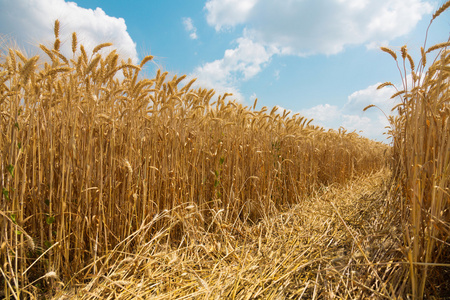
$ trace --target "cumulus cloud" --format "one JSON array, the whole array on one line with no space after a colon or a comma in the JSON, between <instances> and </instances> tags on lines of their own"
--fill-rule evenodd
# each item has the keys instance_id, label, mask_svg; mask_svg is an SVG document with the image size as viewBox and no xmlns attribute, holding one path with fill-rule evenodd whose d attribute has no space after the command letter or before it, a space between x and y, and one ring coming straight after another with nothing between
<instances>
[{"instance_id":1,"label":"cumulus cloud","mask_svg":"<svg viewBox=\"0 0 450 300\"><path fill-rule=\"evenodd\" d=\"M392 86L387 86L379 90L376 89L382 83L377 83L366 88L355 92L350 95L347 102L344 107L345 110L353 113L360 112L367 106L371 104L375 105L386 114L389 115L392 107L398 103L399 99L390 99L390 97L398 91ZM371 110L366 111L370 112Z\"/></svg>"},{"instance_id":2,"label":"cumulus cloud","mask_svg":"<svg viewBox=\"0 0 450 300\"><path fill-rule=\"evenodd\" d=\"M229 28L234 26L240 23L243 23L247 21L251 12L258 0L209 0L205 5L205 10L207 10L207 21L209 25L214 26L216 30L220 30L224 28Z\"/></svg>"},{"instance_id":3,"label":"cumulus cloud","mask_svg":"<svg viewBox=\"0 0 450 300\"><path fill-rule=\"evenodd\" d=\"M372 139L380 141L387 141L387 136L383 135L389 123L385 115L389 116L396 113L391 111L392 107L399 103L399 99L390 99L391 95L395 93L396 89L390 86L377 90L379 83L355 92L350 95L347 102L342 108L335 105L326 104L322 104L306 109L300 111L301 114L310 119L314 118L314 124L327 128L332 128L336 129L342 127L350 131L356 130L357 133ZM379 109L372 108L363 112L363 109L370 104L376 105Z\"/></svg>"},{"instance_id":4,"label":"cumulus cloud","mask_svg":"<svg viewBox=\"0 0 450 300\"><path fill-rule=\"evenodd\" d=\"M254 42L247 38L244 37L236 39L237 47L233 49L229 49L225 51L223 58L203 64L195 69L192 75L198 78L198 82L202 82L208 87L227 92L233 90L235 93L240 95L236 86L239 81L245 81L250 79L259 73L265 65L269 62L271 58L278 50L273 47L267 47Z\"/></svg>"},{"instance_id":5,"label":"cumulus cloud","mask_svg":"<svg viewBox=\"0 0 450 300\"><path fill-rule=\"evenodd\" d=\"M60 38L62 42L61 50L64 55L71 56L71 36L72 32L77 32L79 44L83 44L87 51L91 51L96 45L106 42L112 42L124 59L131 58L134 63L138 63L138 57L135 44L127 31L127 27L123 18L117 18L109 16L100 8L93 10L80 7L75 2L66 2L63 0L17 0L13 1L5 0L0 0L0 33L10 36L21 46L26 47L30 45L36 46L40 43L50 46L54 40L53 29L54 22L57 18L61 22Z\"/></svg>"},{"instance_id":6,"label":"cumulus cloud","mask_svg":"<svg viewBox=\"0 0 450 300\"><path fill-rule=\"evenodd\" d=\"M300 113L309 119L313 119L316 121L315 124L329 128L333 127L335 126L327 127L327 125L330 125L341 117L340 110L338 106L327 104L322 104L315 106L308 109L301 110Z\"/></svg>"},{"instance_id":7,"label":"cumulus cloud","mask_svg":"<svg viewBox=\"0 0 450 300\"><path fill-rule=\"evenodd\" d=\"M191 18L183 18L183 24L186 31L188 32L191 39L196 39L198 38L197 33L196 34L197 29L193 24L193 22Z\"/></svg>"},{"instance_id":8,"label":"cumulus cloud","mask_svg":"<svg viewBox=\"0 0 450 300\"><path fill-rule=\"evenodd\" d=\"M329 55L341 52L346 46L363 44L370 48L377 44L391 40L410 32L425 14L430 13L434 8L429 2L422 0L381 0L377 1L361 0L326 0L304 1L244 0L209 0L205 6L208 24L212 26L218 31L226 27L230 28L240 24L244 25L247 36L251 36L254 41L267 45L278 47L285 53L300 55L307 55L319 53Z\"/></svg>"},{"instance_id":9,"label":"cumulus cloud","mask_svg":"<svg viewBox=\"0 0 450 300\"><path fill-rule=\"evenodd\" d=\"M274 48L270 49L247 38L240 38L236 40L238 45L235 49L229 49L225 51L223 58L204 64L196 69L196 73L209 77L214 77L220 83L232 82L233 78L247 80L253 77L260 72L262 67L269 61L271 57L277 50Z\"/></svg>"}]
</instances>

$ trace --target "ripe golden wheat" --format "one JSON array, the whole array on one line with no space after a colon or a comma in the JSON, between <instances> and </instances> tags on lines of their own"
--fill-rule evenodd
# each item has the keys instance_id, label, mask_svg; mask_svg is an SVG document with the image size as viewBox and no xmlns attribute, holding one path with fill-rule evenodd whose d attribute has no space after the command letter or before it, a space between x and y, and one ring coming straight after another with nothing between
<instances>
[{"instance_id":1,"label":"ripe golden wheat","mask_svg":"<svg viewBox=\"0 0 450 300\"><path fill-rule=\"evenodd\" d=\"M435 294L442 294L444 298L449 296L450 285L448 284L449 248L450 233L448 229L450 224L449 205L450 201L450 57L450 40L433 46L424 51L425 45L421 49L421 62L417 69L405 46L401 48L403 63L408 60L411 68L412 82L406 82L406 68L402 75L404 89L395 93L392 97L401 97L401 103L394 108L399 115L390 119L393 140L394 172L397 200L402 213L401 221L405 244L402 249L408 265L410 289L414 299L420 299ZM424 69L427 63L427 54L439 50L434 60L427 70ZM449 0L436 11L431 22L450 6ZM390 54L398 62L395 52L387 48L380 49ZM386 83L379 86L380 88L392 84ZM429 286L436 287L432 293Z\"/></svg>"},{"instance_id":2,"label":"ripe golden wheat","mask_svg":"<svg viewBox=\"0 0 450 300\"><path fill-rule=\"evenodd\" d=\"M214 90L192 89L193 80L179 88L184 76L167 79L167 72L158 71L154 79L141 78L140 71L153 56L146 56L138 66L121 60L114 50L103 56L98 51L112 44L106 43L96 46L90 55L78 42L76 33L72 35L72 58L64 57L59 50L59 22L55 22L54 49L39 45L51 63L36 56L29 58L19 50L3 51L0 60L0 163L2 192L0 210L4 218L10 218L13 222L4 221L0 241L9 249L18 249L13 261L8 262L5 250L0 256L7 264L5 272L16 279L18 293L32 273L38 277L55 270L66 280L90 270L83 269L94 260L109 252L156 214L192 203L203 213L196 225L210 229L214 211L227 208L226 222L256 222L274 209L297 203L323 185L348 182L354 176L371 173L385 164L387 146L344 131L329 131L310 125L310 121L297 115L290 117L288 111L278 115L276 106L268 115L265 108L259 111L243 105L234 101L226 101L227 94L212 102ZM169 238L172 243L182 243L183 227L175 226ZM30 252L22 245L32 236L38 250ZM43 259L28 267L45 252L46 264ZM161 220L152 231L164 225Z\"/></svg>"},{"instance_id":3,"label":"ripe golden wheat","mask_svg":"<svg viewBox=\"0 0 450 300\"><path fill-rule=\"evenodd\" d=\"M141 71L153 57L148 55L137 65L121 59L114 49L106 53L109 43L99 44L90 54L78 41L76 33L72 34L72 58L65 57L60 51L59 22L55 22L55 41L52 49L40 46L47 59L36 56L29 58L18 49L2 49L0 56L0 179L2 191L0 200L2 284L10 297L37 293L33 282L51 278L69 282L81 282L90 275L102 274L136 261L137 243L150 252L162 247L180 249L196 243L204 232L217 236L209 245L219 253L232 239L222 235L227 232L246 237L244 225L264 223L272 216L312 196L361 176L367 176L389 165L394 169L394 178L398 188L406 243L404 251L409 263L412 293L423 296L429 273L437 274L432 264L440 264L448 242L449 162L449 60L448 42L421 51L421 62L417 67L405 47L401 48L400 58L389 48L381 48L396 60L401 59L414 71L412 87L395 93L402 98L398 117L390 117L393 148L344 130L328 130L314 125L306 118L266 107L256 110L256 100L251 107L229 99L230 94L214 97L215 91L193 87L194 80L181 85L186 76L168 78L168 73L160 70L150 79L142 76ZM426 54L439 49L439 56L425 74ZM180 259L172 252L169 265ZM361 247L359 258L369 259ZM197 276L201 285L208 291L208 285ZM346 219L337 213L347 229ZM393 86L389 81L378 87ZM153 245L156 238L164 243Z\"/></svg>"}]
</instances>

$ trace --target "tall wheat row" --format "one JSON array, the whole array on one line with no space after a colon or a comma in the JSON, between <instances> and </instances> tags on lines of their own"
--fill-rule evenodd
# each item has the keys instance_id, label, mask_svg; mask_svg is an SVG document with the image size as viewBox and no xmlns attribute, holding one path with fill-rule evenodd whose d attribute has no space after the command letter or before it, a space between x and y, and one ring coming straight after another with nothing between
<instances>
[{"instance_id":1,"label":"tall wheat row","mask_svg":"<svg viewBox=\"0 0 450 300\"><path fill-rule=\"evenodd\" d=\"M390 119L394 144L393 154L395 163L394 172L396 179L396 190L402 213L401 217L404 236L404 246L403 251L407 265L411 293L414 299L422 299L435 293L449 291L450 241L450 142L450 40L427 48L425 43L421 50L421 58L417 67L405 46L401 48L399 60L393 50L386 48L381 49L390 54L396 61L402 76L404 89L396 93L393 97L401 96L401 103L394 108L398 112L398 116ZM450 6L449 0L435 12L430 23ZM429 61L428 55L433 55L434 61Z\"/></svg>"}]
</instances>

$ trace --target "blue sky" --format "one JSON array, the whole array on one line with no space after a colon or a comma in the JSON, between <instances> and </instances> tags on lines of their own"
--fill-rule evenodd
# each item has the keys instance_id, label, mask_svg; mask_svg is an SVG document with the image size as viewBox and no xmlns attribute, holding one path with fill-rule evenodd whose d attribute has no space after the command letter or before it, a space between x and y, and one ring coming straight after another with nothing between
<instances>
[{"instance_id":1,"label":"blue sky","mask_svg":"<svg viewBox=\"0 0 450 300\"><path fill-rule=\"evenodd\" d=\"M388 46L395 50L406 44L417 64L427 27L434 11L446 1L440 0L249 0L133 1L103 0L0 0L0 34L16 41L18 45L31 53L40 51L34 47L38 42L51 45L54 19L58 18L61 23L62 49L69 53L71 33L76 30L81 41L89 50L99 43L112 41L124 57L131 57L136 63L149 53L155 57L145 70L150 77L159 68L177 75L187 74L189 78L196 78L199 86L216 89L217 93L232 92L237 100L250 106L258 98L258 108L278 106L314 119L313 124L336 129L341 126L373 139L387 141L383 134L387 121L383 114L377 110L361 111L366 105L376 104L388 114L395 101L388 98L395 91L391 88L377 91L376 86L386 80L400 86L401 80L393 58L379 50L379 46ZM432 24L427 45L448 41L450 29L450 14L446 12Z\"/></svg>"}]
</instances>

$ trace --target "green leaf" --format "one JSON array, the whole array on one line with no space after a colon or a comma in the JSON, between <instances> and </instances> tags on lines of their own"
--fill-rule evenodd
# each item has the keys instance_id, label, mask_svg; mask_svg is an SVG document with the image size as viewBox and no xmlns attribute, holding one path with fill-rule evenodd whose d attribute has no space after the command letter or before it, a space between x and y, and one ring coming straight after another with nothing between
<instances>
[{"instance_id":1,"label":"green leaf","mask_svg":"<svg viewBox=\"0 0 450 300\"><path fill-rule=\"evenodd\" d=\"M219 185L219 181L217 180L215 180L214 185L214 187L217 187Z\"/></svg>"},{"instance_id":2,"label":"green leaf","mask_svg":"<svg viewBox=\"0 0 450 300\"><path fill-rule=\"evenodd\" d=\"M219 162L221 166L224 162L224 157L221 157Z\"/></svg>"},{"instance_id":3,"label":"green leaf","mask_svg":"<svg viewBox=\"0 0 450 300\"><path fill-rule=\"evenodd\" d=\"M18 149L21 149L22 147L21 142L18 142Z\"/></svg>"},{"instance_id":4,"label":"green leaf","mask_svg":"<svg viewBox=\"0 0 450 300\"><path fill-rule=\"evenodd\" d=\"M16 231L16 235L21 235L23 233L21 231L17 230Z\"/></svg>"},{"instance_id":5,"label":"green leaf","mask_svg":"<svg viewBox=\"0 0 450 300\"><path fill-rule=\"evenodd\" d=\"M50 225L51 224L55 222L55 217L53 216L48 216L46 219L46 223Z\"/></svg>"},{"instance_id":6,"label":"green leaf","mask_svg":"<svg viewBox=\"0 0 450 300\"><path fill-rule=\"evenodd\" d=\"M10 217L14 224L17 224L16 215L17 214L11 214Z\"/></svg>"},{"instance_id":7,"label":"green leaf","mask_svg":"<svg viewBox=\"0 0 450 300\"><path fill-rule=\"evenodd\" d=\"M44 202L48 207L50 204L50 203L49 199L45 199Z\"/></svg>"},{"instance_id":8,"label":"green leaf","mask_svg":"<svg viewBox=\"0 0 450 300\"><path fill-rule=\"evenodd\" d=\"M216 169L214 172L216 177L219 177L219 173Z\"/></svg>"},{"instance_id":9,"label":"green leaf","mask_svg":"<svg viewBox=\"0 0 450 300\"><path fill-rule=\"evenodd\" d=\"M9 191L7 189L3 188L2 190L2 194L6 197L7 200L11 199L9 197Z\"/></svg>"},{"instance_id":10,"label":"green leaf","mask_svg":"<svg viewBox=\"0 0 450 300\"><path fill-rule=\"evenodd\" d=\"M44 244L46 248L50 248L52 245L52 243L48 241L44 241Z\"/></svg>"},{"instance_id":11,"label":"green leaf","mask_svg":"<svg viewBox=\"0 0 450 300\"><path fill-rule=\"evenodd\" d=\"M11 175L13 178L14 176L14 166L13 165L9 165L8 164L7 169Z\"/></svg>"},{"instance_id":12,"label":"green leaf","mask_svg":"<svg viewBox=\"0 0 450 300\"><path fill-rule=\"evenodd\" d=\"M17 122L13 125L19 130L19 128L20 130L19 125Z\"/></svg>"}]
</instances>

